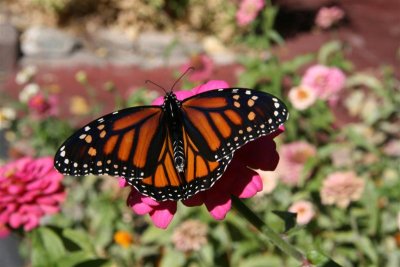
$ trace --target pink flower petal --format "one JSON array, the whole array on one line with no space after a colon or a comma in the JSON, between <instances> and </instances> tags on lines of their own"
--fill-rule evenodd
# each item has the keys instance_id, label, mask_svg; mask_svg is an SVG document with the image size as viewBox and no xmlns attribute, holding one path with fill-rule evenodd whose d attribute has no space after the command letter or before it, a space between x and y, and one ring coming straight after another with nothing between
<instances>
[{"instance_id":1,"label":"pink flower petal","mask_svg":"<svg viewBox=\"0 0 400 267\"><path fill-rule=\"evenodd\" d=\"M165 208L161 209L157 209L151 212L150 213L151 218L156 227L164 229L166 229L170 223L173 217L176 212L177 207L178 206L170 204L172 205L165 205Z\"/></svg>"},{"instance_id":2,"label":"pink flower petal","mask_svg":"<svg viewBox=\"0 0 400 267\"><path fill-rule=\"evenodd\" d=\"M250 181L243 189L238 195L239 198L249 198L255 196L258 192L262 191L263 186L262 181L259 175L254 175Z\"/></svg>"},{"instance_id":3,"label":"pink flower petal","mask_svg":"<svg viewBox=\"0 0 400 267\"><path fill-rule=\"evenodd\" d=\"M194 92L194 94L199 94L207 91L224 88L229 88L229 84L226 82L222 80L212 80L204 84L198 86L192 89L192 92Z\"/></svg>"},{"instance_id":4,"label":"pink flower petal","mask_svg":"<svg viewBox=\"0 0 400 267\"><path fill-rule=\"evenodd\" d=\"M208 201L205 203L208 210L214 219L219 220L223 220L231 208L231 198L228 196L224 197L226 198L221 198L222 201L221 202L215 201Z\"/></svg>"}]
</instances>

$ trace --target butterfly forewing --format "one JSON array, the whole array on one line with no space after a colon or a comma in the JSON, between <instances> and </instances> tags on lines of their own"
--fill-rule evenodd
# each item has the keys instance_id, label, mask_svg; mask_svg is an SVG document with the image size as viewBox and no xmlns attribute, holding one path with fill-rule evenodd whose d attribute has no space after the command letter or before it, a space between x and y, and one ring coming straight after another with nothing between
<instances>
[{"instance_id":1,"label":"butterfly forewing","mask_svg":"<svg viewBox=\"0 0 400 267\"><path fill-rule=\"evenodd\" d=\"M262 92L254 90L242 88L228 88L209 91L196 95L183 101L182 106L184 121L184 126L203 156L209 160L221 160L248 142L262 136L264 136L275 131L287 120L288 114L285 104L280 100L272 95Z\"/></svg>"},{"instance_id":2,"label":"butterfly forewing","mask_svg":"<svg viewBox=\"0 0 400 267\"><path fill-rule=\"evenodd\" d=\"M153 172L154 167L157 162L156 154L161 150L165 133L165 127L163 121L163 113L161 108L157 106L148 106L146 107L140 107L130 108L111 113L92 122L82 128L69 138L65 142L56 153L55 160L55 166L61 173L71 175L104 174L136 178L140 178Z\"/></svg>"}]
</instances>

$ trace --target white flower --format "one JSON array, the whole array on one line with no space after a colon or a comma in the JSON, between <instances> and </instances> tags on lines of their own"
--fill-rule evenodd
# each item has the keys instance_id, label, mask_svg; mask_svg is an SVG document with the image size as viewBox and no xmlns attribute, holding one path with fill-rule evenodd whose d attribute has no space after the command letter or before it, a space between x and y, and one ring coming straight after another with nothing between
<instances>
[{"instance_id":1,"label":"white flower","mask_svg":"<svg viewBox=\"0 0 400 267\"><path fill-rule=\"evenodd\" d=\"M15 79L16 79L16 83L20 85L27 83L37 72L37 67L35 66L29 65L18 72Z\"/></svg>"},{"instance_id":2,"label":"white flower","mask_svg":"<svg viewBox=\"0 0 400 267\"><path fill-rule=\"evenodd\" d=\"M295 108L299 110L304 110L314 104L317 98L316 92L310 86L304 85L299 85L301 86L294 87L290 89L288 96L290 101L294 107Z\"/></svg>"},{"instance_id":3,"label":"white flower","mask_svg":"<svg viewBox=\"0 0 400 267\"><path fill-rule=\"evenodd\" d=\"M11 126L11 122L16 119L16 114L15 110L9 107L3 107L1 108L0 109L0 129L5 129L10 127Z\"/></svg>"},{"instance_id":4,"label":"white flower","mask_svg":"<svg viewBox=\"0 0 400 267\"><path fill-rule=\"evenodd\" d=\"M40 88L38 84L34 83L30 83L26 85L21 92L20 91L19 98L20 102L25 103L27 103L31 97L35 95L39 92Z\"/></svg>"}]
</instances>

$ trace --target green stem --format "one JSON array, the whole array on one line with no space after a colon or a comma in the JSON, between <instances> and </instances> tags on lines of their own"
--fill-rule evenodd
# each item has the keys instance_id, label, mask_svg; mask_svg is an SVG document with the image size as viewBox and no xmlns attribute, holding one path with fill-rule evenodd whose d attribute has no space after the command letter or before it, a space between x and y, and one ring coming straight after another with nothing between
<instances>
[{"instance_id":1,"label":"green stem","mask_svg":"<svg viewBox=\"0 0 400 267\"><path fill-rule=\"evenodd\" d=\"M237 197L232 195L232 201L233 205L248 221L262 233L268 238L267 239L282 250L282 251L291 256L303 264L307 260L305 256L298 250L279 235L275 232L267 225L251 210Z\"/></svg>"}]
</instances>

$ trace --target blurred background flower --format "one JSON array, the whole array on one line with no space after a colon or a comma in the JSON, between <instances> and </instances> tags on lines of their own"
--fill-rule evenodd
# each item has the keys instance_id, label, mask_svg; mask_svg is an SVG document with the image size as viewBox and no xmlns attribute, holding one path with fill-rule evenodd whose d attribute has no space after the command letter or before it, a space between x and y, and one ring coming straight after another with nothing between
<instances>
[{"instance_id":1,"label":"blurred background flower","mask_svg":"<svg viewBox=\"0 0 400 267\"><path fill-rule=\"evenodd\" d=\"M39 226L40 220L43 216L53 214L59 212L60 208L60 204L64 201L65 197L64 189L61 183L63 176L56 171L53 167L53 159L49 157L35 159L29 158L23 158L0 167L0 224L6 225L10 228L17 229L22 226L25 231L29 231Z\"/></svg>"},{"instance_id":2,"label":"blurred background flower","mask_svg":"<svg viewBox=\"0 0 400 267\"><path fill-rule=\"evenodd\" d=\"M290 89L288 96L289 100L293 106L295 108L299 110L304 110L308 108L314 104L317 98L317 95L315 91L310 87L306 85L299 85L301 86L294 87Z\"/></svg>"},{"instance_id":3,"label":"blurred background flower","mask_svg":"<svg viewBox=\"0 0 400 267\"><path fill-rule=\"evenodd\" d=\"M197 251L201 249L208 242L207 235L208 229L207 225L197 220L188 220L185 221L175 229L172 235L172 241L177 250L184 252Z\"/></svg>"},{"instance_id":4,"label":"blurred background flower","mask_svg":"<svg viewBox=\"0 0 400 267\"><path fill-rule=\"evenodd\" d=\"M320 194L321 198L322 204L329 205L335 204L341 208L347 208L352 201L356 201L360 199L364 191L365 184L364 180L356 176L356 173L351 171L349 172L335 172L330 174L323 182Z\"/></svg>"},{"instance_id":5,"label":"blurred background flower","mask_svg":"<svg viewBox=\"0 0 400 267\"><path fill-rule=\"evenodd\" d=\"M301 180L300 180L303 175L306 179L309 176L303 172L305 163L311 158L316 157L316 148L312 145L304 141L297 141L295 142L289 143L282 145L279 149L279 153L281 158L277 168L277 171L281 181L287 185L296 186L300 185Z\"/></svg>"},{"instance_id":6,"label":"blurred background flower","mask_svg":"<svg viewBox=\"0 0 400 267\"><path fill-rule=\"evenodd\" d=\"M328 100L330 104L336 104L338 99L338 95L343 89L345 85L346 77L344 73L340 69L333 67L329 67L322 65L315 65L308 68L302 78L301 83L302 85L306 85L314 90L318 98L324 100Z\"/></svg>"},{"instance_id":7,"label":"blurred background flower","mask_svg":"<svg viewBox=\"0 0 400 267\"><path fill-rule=\"evenodd\" d=\"M315 214L315 212L312 203L308 201L302 200L298 201L297 201L290 206L288 210L289 212L296 213L296 221L299 225L303 225L307 224L314 218Z\"/></svg>"},{"instance_id":8,"label":"blurred background flower","mask_svg":"<svg viewBox=\"0 0 400 267\"><path fill-rule=\"evenodd\" d=\"M239 26L246 26L256 19L255 18L258 14L263 8L265 4L264 0L242 0L239 5L239 8L236 14L236 19Z\"/></svg>"},{"instance_id":9,"label":"blurred background flower","mask_svg":"<svg viewBox=\"0 0 400 267\"><path fill-rule=\"evenodd\" d=\"M345 15L344 11L340 8L336 6L331 6L333 7L323 7L319 10L315 19L315 24L319 27L323 29L327 29L331 27L339 22L343 19Z\"/></svg>"},{"instance_id":10,"label":"blurred background flower","mask_svg":"<svg viewBox=\"0 0 400 267\"><path fill-rule=\"evenodd\" d=\"M196 55L193 55L188 63L183 64L180 69L182 74L183 73L192 66L195 69L189 73L188 74L188 79L193 82L200 81L206 81L211 78L211 76L214 70L214 65L213 61L210 57L205 54L200 54Z\"/></svg>"}]
</instances>

